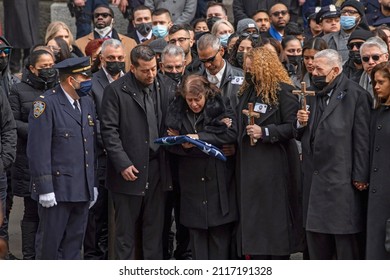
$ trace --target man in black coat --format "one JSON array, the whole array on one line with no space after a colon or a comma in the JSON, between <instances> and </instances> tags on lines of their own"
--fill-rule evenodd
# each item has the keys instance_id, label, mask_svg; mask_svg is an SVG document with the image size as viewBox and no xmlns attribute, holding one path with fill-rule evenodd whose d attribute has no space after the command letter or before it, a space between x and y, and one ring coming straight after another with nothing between
<instances>
[{"instance_id":1,"label":"man in black coat","mask_svg":"<svg viewBox=\"0 0 390 280\"><path fill-rule=\"evenodd\" d=\"M101 120L101 131L105 148L108 156L106 184L112 194L115 213L115 254L117 259L135 259L136 244L142 246L143 259L162 259L162 234L164 218L165 195L164 191L173 189L170 182L169 165L166 161L164 150L152 142L157 138L161 137L166 130L164 126L164 119L168 104L168 94L165 88L165 82L156 80L157 70L157 64L155 54L149 46L139 45L131 51L131 70L123 77L106 87L103 98ZM134 239L140 233L142 237L142 244L137 244Z\"/></svg>"},{"instance_id":2,"label":"man in black coat","mask_svg":"<svg viewBox=\"0 0 390 280\"><path fill-rule=\"evenodd\" d=\"M132 30L128 33L128 37L129 37L135 40L137 44L139 44L151 39L152 35L152 10L144 5L140 5L140 6L135 7L132 12L132 19L131 23L133 26L133 30Z\"/></svg>"},{"instance_id":3,"label":"man in black coat","mask_svg":"<svg viewBox=\"0 0 390 280\"><path fill-rule=\"evenodd\" d=\"M366 190L369 174L369 133L370 111L370 96L365 90L342 74L342 59L336 50L327 49L317 53L314 57L313 83L318 90L315 96L311 96L307 98L308 111L298 110L298 138L302 141L303 175L303 210L309 254L311 259L358 259L362 257L359 252L358 235L364 228L363 208L361 191ZM306 127L301 125L308 120Z\"/></svg>"}]
</instances>

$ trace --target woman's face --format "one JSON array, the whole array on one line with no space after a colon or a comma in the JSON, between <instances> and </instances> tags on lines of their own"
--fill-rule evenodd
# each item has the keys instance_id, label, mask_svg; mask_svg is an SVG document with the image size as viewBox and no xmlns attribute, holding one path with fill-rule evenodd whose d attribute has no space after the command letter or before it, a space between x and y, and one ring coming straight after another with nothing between
<instances>
[{"instance_id":1,"label":"woman's face","mask_svg":"<svg viewBox=\"0 0 390 280\"><path fill-rule=\"evenodd\" d=\"M303 60L305 67L307 71L307 72L311 74L313 72L314 68L313 64L314 56L318 51L314 49L305 49L303 53Z\"/></svg>"},{"instance_id":2,"label":"woman's face","mask_svg":"<svg viewBox=\"0 0 390 280\"><path fill-rule=\"evenodd\" d=\"M252 42L250 40L246 39L242 41L241 42L238 48L238 52L244 52L244 53L248 52L253 48L252 46Z\"/></svg>"},{"instance_id":3,"label":"woman's face","mask_svg":"<svg viewBox=\"0 0 390 280\"><path fill-rule=\"evenodd\" d=\"M288 41L285 47L284 51L286 55L291 56L300 56L302 53L302 49L301 44L299 40L291 40L289 41Z\"/></svg>"},{"instance_id":4,"label":"woman's face","mask_svg":"<svg viewBox=\"0 0 390 280\"><path fill-rule=\"evenodd\" d=\"M57 38L57 37L61 38L65 40L70 47L70 39L69 34L67 30L63 28L61 28L55 35L54 37Z\"/></svg>"},{"instance_id":5,"label":"woman's face","mask_svg":"<svg viewBox=\"0 0 390 280\"><path fill-rule=\"evenodd\" d=\"M47 44L48 47L53 51L54 55L58 54L61 49L60 48L55 40L56 39L51 39Z\"/></svg>"},{"instance_id":6,"label":"woman's face","mask_svg":"<svg viewBox=\"0 0 390 280\"><path fill-rule=\"evenodd\" d=\"M200 94L188 93L187 93L185 97L187 104L191 110L192 111L195 113L199 113L203 110L206 100L205 95L201 93Z\"/></svg>"},{"instance_id":7,"label":"woman's face","mask_svg":"<svg viewBox=\"0 0 390 280\"><path fill-rule=\"evenodd\" d=\"M206 22L204 21L200 21L202 22L198 22L195 27L195 29L194 27L195 32L208 32L209 30Z\"/></svg>"},{"instance_id":8,"label":"woman's face","mask_svg":"<svg viewBox=\"0 0 390 280\"><path fill-rule=\"evenodd\" d=\"M46 68L52 68L54 64L54 62L53 57L49 54L42 54L39 58L35 64L30 66L30 71L37 76L38 76L39 72L38 70Z\"/></svg>"},{"instance_id":9,"label":"woman's face","mask_svg":"<svg viewBox=\"0 0 390 280\"><path fill-rule=\"evenodd\" d=\"M216 33L217 37L219 37L225 34L232 34L233 32L233 31L230 27L225 24L220 24L218 28Z\"/></svg>"},{"instance_id":10,"label":"woman's face","mask_svg":"<svg viewBox=\"0 0 390 280\"><path fill-rule=\"evenodd\" d=\"M389 99L390 93L390 80L389 78L384 76L382 72L383 71L377 71L375 74L375 82L376 84L374 89L380 100L382 100L382 102L387 103L390 101Z\"/></svg>"}]
</instances>

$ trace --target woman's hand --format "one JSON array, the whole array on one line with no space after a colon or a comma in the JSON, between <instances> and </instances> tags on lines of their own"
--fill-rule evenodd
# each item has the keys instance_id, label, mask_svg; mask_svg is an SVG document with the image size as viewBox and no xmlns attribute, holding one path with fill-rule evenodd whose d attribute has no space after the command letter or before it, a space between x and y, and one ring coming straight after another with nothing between
<instances>
[{"instance_id":1,"label":"woman's hand","mask_svg":"<svg viewBox=\"0 0 390 280\"><path fill-rule=\"evenodd\" d=\"M176 136L180 135L178 130L175 130L171 128L168 128L167 132L168 134L168 136Z\"/></svg>"},{"instance_id":2,"label":"woman's hand","mask_svg":"<svg viewBox=\"0 0 390 280\"><path fill-rule=\"evenodd\" d=\"M225 123L228 128L230 128L232 125L232 119L230 118L224 118L220 120L221 122Z\"/></svg>"},{"instance_id":3,"label":"woman's hand","mask_svg":"<svg viewBox=\"0 0 390 280\"><path fill-rule=\"evenodd\" d=\"M194 147L194 145L190 143L184 143L182 144L183 148L185 148L186 149ZM185 135L187 136L194 139L199 139L199 138L198 134L189 134Z\"/></svg>"},{"instance_id":4,"label":"woman's hand","mask_svg":"<svg viewBox=\"0 0 390 280\"><path fill-rule=\"evenodd\" d=\"M247 135L256 140L262 138L262 132L261 127L255 124L253 125L249 125L246 127L247 133Z\"/></svg>"}]
</instances>

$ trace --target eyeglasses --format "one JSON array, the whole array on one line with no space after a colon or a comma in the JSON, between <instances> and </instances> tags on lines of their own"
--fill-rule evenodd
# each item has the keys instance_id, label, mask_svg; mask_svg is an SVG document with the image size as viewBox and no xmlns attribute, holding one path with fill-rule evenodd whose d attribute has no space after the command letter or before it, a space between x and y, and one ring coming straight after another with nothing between
<instances>
[{"instance_id":1,"label":"eyeglasses","mask_svg":"<svg viewBox=\"0 0 390 280\"><path fill-rule=\"evenodd\" d=\"M183 70L184 65L181 65L175 66L162 64L164 65L164 69L168 71L169 72L173 72L171 71L176 70L180 72Z\"/></svg>"},{"instance_id":2,"label":"eyeglasses","mask_svg":"<svg viewBox=\"0 0 390 280\"><path fill-rule=\"evenodd\" d=\"M109 13L95 13L94 16L94 18L99 18L99 16L103 16L101 17L106 18L110 16L111 17L113 16Z\"/></svg>"},{"instance_id":3,"label":"eyeglasses","mask_svg":"<svg viewBox=\"0 0 390 280\"><path fill-rule=\"evenodd\" d=\"M212 63L215 59L218 53L219 53L219 49L216 54L212 57L205 59L199 59L199 61L201 61L203 63Z\"/></svg>"},{"instance_id":4,"label":"eyeglasses","mask_svg":"<svg viewBox=\"0 0 390 280\"><path fill-rule=\"evenodd\" d=\"M367 61L368 63L371 57L373 61L377 61L379 60L381 55L384 55L382 54L376 54L378 55L367 56L363 56L361 57L362 61L367 63Z\"/></svg>"},{"instance_id":5,"label":"eyeglasses","mask_svg":"<svg viewBox=\"0 0 390 280\"><path fill-rule=\"evenodd\" d=\"M354 10L350 10L346 9L347 10L342 10L341 13L341 15L347 15L345 14L354 15L359 14L359 12Z\"/></svg>"},{"instance_id":6,"label":"eyeglasses","mask_svg":"<svg viewBox=\"0 0 390 280\"><path fill-rule=\"evenodd\" d=\"M281 11L277 11L270 14L275 17L279 17L280 15L284 16L288 14L288 11L287 10L283 10Z\"/></svg>"},{"instance_id":7,"label":"eyeglasses","mask_svg":"<svg viewBox=\"0 0 390 280\"><path fill-rule=\"evenodd\" d=\"M189 38L181 37L177 39L173 39L169 40L169 43L172 44L176 44L176 42L182 43L185 42L185 41L191 39Z\"/></svg>"},{"instance_id":8,"label":"eyeglasses","mask_svg":"<svg viewBox=\"0 0 390 280\"><path fill-rule=\"evenodd\" d=\"M0 49L0 55L5 54L6 55L10 54L11 50L10 48L3 48L5 49Z\"/></svg>"},{"instance_id":9,"label":"eyeglasses","mask_svg":"<svg viewBox=\"0 0 390 280\"><path fill-rule=\"evenodd\" d=\"M354 43L349 43L347 46L349 50L351 50L355 47L359 50L361 46L363 43L364 42L352 42Z\"/></svg>"}]
</instances>

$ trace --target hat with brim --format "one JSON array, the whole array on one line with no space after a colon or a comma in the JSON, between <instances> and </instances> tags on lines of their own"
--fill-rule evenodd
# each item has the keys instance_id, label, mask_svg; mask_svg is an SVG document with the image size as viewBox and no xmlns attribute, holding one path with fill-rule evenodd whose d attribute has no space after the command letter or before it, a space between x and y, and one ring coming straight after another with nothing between
<instances>
[{"instance_id":1,"label":"hat with brim","mask_svg":"<svg viewBox=\"0 0 390 280\"><path fill-rule=\"evenodd\" d=\"M75 58L69 58L62 61L57 64L54 65L54 68L58 69L59 73L62 74L79 74L84 75L90 77L92 76L90 60L90 57L77 57Z\"/></svg>"},{"instance_id":2,"label":"hat with brim","mask_svg":"<svg viewBox=\"0 0 390 280\"><path fill-rule=\"evenodd\" d=\"M329 6L322 7L320 11L318 12L316 16L316 21L318 25L320 23L324 20L322 19L331 18L335 18L340 17L341 14L339 8L338 8L334 5L327 5Z\"/></svg>"}]
</instances>

